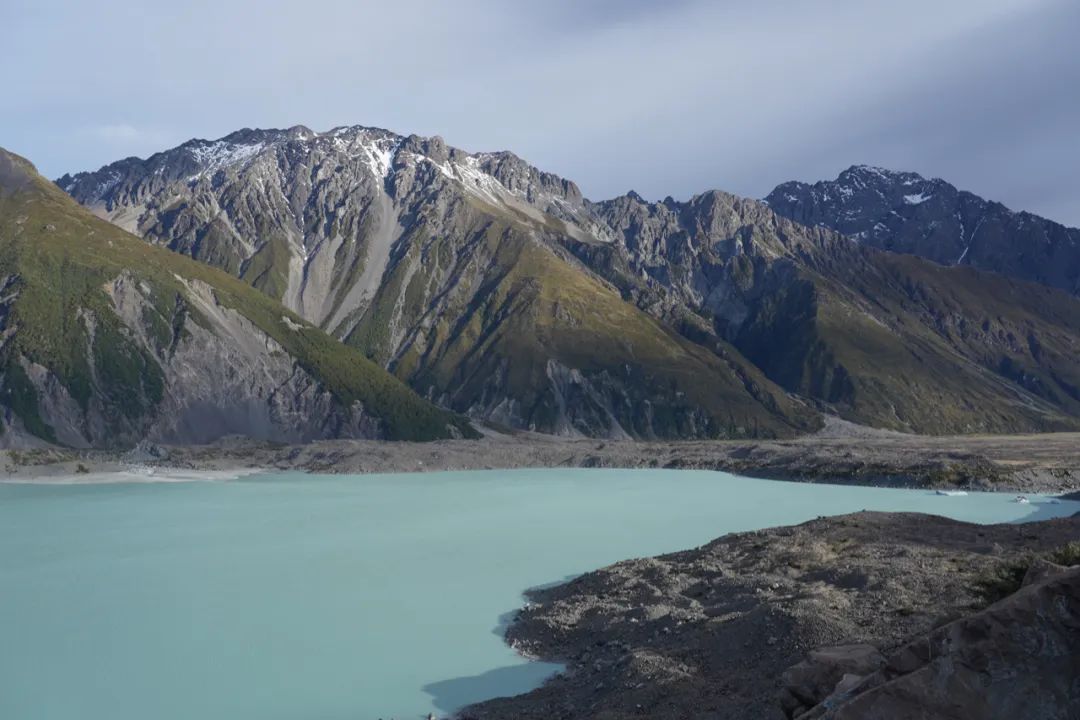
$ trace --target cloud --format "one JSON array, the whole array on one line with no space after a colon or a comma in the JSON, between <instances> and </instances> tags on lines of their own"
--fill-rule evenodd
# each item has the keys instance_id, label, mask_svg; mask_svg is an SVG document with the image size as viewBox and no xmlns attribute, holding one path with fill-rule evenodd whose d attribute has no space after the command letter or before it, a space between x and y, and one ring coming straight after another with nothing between
<instances>
[{"instance_id":1,"label":"cloud","mask_svg":"<svg viewBox=\"0 0 1080 720\"><path fill-rule=\"evenodd\" d=\"M161 128L137 127L131 123L119 122L87 126L76 129L71 139L74 144L83 149L113 160L131 156L145 156L175 145L179 142L175 133Z\"/></svg>"},{"instance_id":2,"label":"cloud","mask_svg":"<svg viewBox=\"0 0 1080 720\"><path fill-rule=\"evenodd\" d=\"M164 135L159 131L149 131L141 130L129 124L121 123L92 126L83 130L85 134L107 142L123 145L128 145L160 140Z\"/></svg>"},{"instance_id":3,"label":"cloud","mask_svg":"<svg viewBox=\"0 0 1080 720\"><path fill-rule=\"evenodd\" d=\"M825 121L828 128L817 134L818 143L812 148L790 155L791 167L804 167L805 179L815 179L842 168L841 158L910 170L944 178L964 188L1013 206L1080 226L1080 185L1075 169L1080 163L1080 138L1074 130L1080 120L1080 97L1071 89L1080 86L1080 62L1074 48L1074 28L1080 27L1080 4L1055 2L1036 4L926 51L907 79L897 79L862 94L856 122L852 122L851 107L837 108Z\"/></svg>"},{"instance_id":4,"label":"cloud","mask_svg":"<svg viewBox=\"0 0 1080 720\"><path fill-rule=\"evenodd\" d=\"M1080 225L1080 178L1075 174L1080 97L1069 86L1080 65L1066 32L1079 24L1072 0L907 0L903 3L868 3L863 0L673 0L554 0L540 4L499 0L396 0L309 0L304 3L266 0L256 13L242 0L209 0L147 5L136 0L101 0L97 3L8 5L6 55L22 60L0 107L17 148L53 173L98 166L123 154L152 152L192 137L218 137L238 128L304 125L320 129L353 122L442 137L469 150L510 149L540 166L578 181L588 196L600 199L632 188L649 197L684 196L715 187L758 197L786 179L820 179L856 162L874 162L936 174L1015 206L1039 209ZM96 132L72 131L73 122Z\"/></svg>"}]
</instances>

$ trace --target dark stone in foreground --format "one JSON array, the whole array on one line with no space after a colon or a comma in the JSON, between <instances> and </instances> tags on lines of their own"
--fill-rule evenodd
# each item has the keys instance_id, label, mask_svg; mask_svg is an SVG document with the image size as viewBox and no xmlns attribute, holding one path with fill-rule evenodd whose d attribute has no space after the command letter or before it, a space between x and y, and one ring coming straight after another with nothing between
<instances>
[{"instance_id":1,"label":"dark stone in foreground","mask_svg":"<svg viewBox=\"0 0 1080 720\"><path fill-rule=\"evenodd\" d=\"M626 561L530 595L531 604L508 629L508 639L526 653L567 663L568 672L529 694L481 703L461 713L467 718L696 718L782 720L785 716L780 699L783 674L818 648L853 644L873 646L892 662L907 644L939 627L940 642L965 633L970 625L948 624L980 608L979 580L1000 566L1055 549L1080 537L1080 518L1070 518L1020 525L979 526L926 515L864 512L786 527L726 536L698 549L652 558ZM845 689L871 672L881 659L869 650L847 652L827 677L803 677L808 687L846 681Z\"/></svg>"},{"instance_id":2,"label":"dark stone in foreground","mask_svg":"<svg viewBox=\"0 0 1080 720\"><path fill-rule=\"evenodd\" d=\"M897 650L882 667L863 677L848 674L815 708L789 715L797 720L906 720L910 718L948 718L1069 720L1080 716L1080 567L1070 569L1058 568L1049 575L1043 566L1040 579L989 608L923 635ZM798 684L785 689L798 691Z\"/></svg>"}]
</instances>

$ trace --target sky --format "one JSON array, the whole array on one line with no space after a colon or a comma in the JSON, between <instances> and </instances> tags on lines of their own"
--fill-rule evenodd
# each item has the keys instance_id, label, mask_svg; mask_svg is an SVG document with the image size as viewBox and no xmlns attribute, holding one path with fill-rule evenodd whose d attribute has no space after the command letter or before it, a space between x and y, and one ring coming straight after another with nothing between
<instances>
[{"instance_id":1,"label":"sky","mask_svg":"<svg viewBox=\"0 0 1080 720\"><path fill-rule=\"evenodd\" d=\"M944 178L965 190L1080 227L1080 53L1074 47L1080 24L1080 3L1073 0L575 0L287 0L186 0L180 3L157 0L0 0L0 26L5 29L0 74L0 145L31 158L48 177L93 168L130 155L145 156L195 137L216 138L243 127L288 127L299 123L319 131L354 123L442 138L469 151L511 150L535 165L576 181L586 196L598 200L634 190L649 199L682 198L713 188L761 198L782 181L831 179L851 164L870 164Z\"/></svg>"}]
</instances>

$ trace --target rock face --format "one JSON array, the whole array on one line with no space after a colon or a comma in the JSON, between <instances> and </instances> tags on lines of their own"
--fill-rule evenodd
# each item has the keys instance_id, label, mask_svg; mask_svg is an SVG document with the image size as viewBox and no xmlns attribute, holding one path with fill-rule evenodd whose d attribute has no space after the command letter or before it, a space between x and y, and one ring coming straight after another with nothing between
<instances>
[{"instance_id":1,"label":"rock face","mask_svg":"<svg viewBox=\"0 0 1080 720\"><path fill-rule=\"evenodd\" d=\"M794 719L803 717L816 706L829 703L837 694L845 693L849 687L885 666L885 659L874 645L861 644L818 649L809 653L808 659L788 669L781 678L782 687L780 695L780 703L786 717Z\"/></svg>"},{"instance_id":2,"label":"rock face","mask_svg":"<svg viewBox=\"0 0 1080 720\"><path fill-rule=\"evenodd\" d=\"M572 435L645 438L785 435L817 426L813 411L822 409L855 422L909 432L954 433L1073 429L1080 426L1080 301L1061 292L988 274L875 251L801 217L794 223L767 204L712 191L684 201L647 202L635 193L597 204L584 198L573 183L532 167L510 153L465 153L441 141L362 127L340 128L321 134L301 127L285 130L244 130L216 141L195 140L144 160L131 159L57 181L83 205L150 240L233 273L382 364L425 396L460 412L501 425ZM1054 249L1045 262L1067 268L1066 256ZM986 221L977 234L980 243L992 224Z\"/></svg>"},{"instance_id":3,"label":"rock face","mask_svg":"<svg viewBox=\"0 0 1080 720\"><path fill-rule=\"evenodd\" d=\"M814 708L790 713L789 717L800 719L821 718L831 720L906 720L912 718L977 718L981 720L1009 720L1026 717L1050 720L1070 720L1080 713L1080 566L1046 576L985 610L938 628L898 649L877 669L864 664L852 678L823 693L821 689L836 676L835 664L821 661L821 652L785 675L785 696L822 699ZM802 679L808 674L823 681L812 693L798 694L808 685Z\"/></svg>"},{"instance_id":4,"label":"rock face","mask_svg":"<svg viewBox=\"0 0 1080 720\"><path fill-rule=\"evenodd\" d=\"M999 203L988 201L939 179L926 179L914 173L897 172L866 166L854 166L840 174L836 180L813 183L790 182L780 185L767 196L768 205L779 214L806 225L828 227L873 247L921 256L943 265L968 265L1024 280L1038 282L1076 294L1080 293L1080 229L1069 228L1026 212L1014 212Z\"/></svg>"},{"instance_id":5,"label":"rock face","mask_svg":"<svg viewBox=\"0 0 1080 720\"><path fill-rule=\"evenodd\" d=\"M41 176L23 159L0 149L0 444L12 448L49 442L80 448L130 446L144 439L177 443L206 442L228 434L291 442L331 437L431 439L471 433L466 422L430 405L358 352L349 350L263 294L217 270L148 244L89 214Z\"/></svg>"}]
</instances>

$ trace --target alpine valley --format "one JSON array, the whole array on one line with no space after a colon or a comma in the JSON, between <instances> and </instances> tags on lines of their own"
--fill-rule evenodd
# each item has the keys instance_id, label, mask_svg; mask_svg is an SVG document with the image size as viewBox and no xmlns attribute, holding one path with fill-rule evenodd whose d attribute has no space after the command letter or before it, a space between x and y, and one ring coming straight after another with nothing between
<instances>
[{"instance_id":1,"label":"alpine valley","mask_svg":"<svg viewBox=\"0 0 1080 720\"><path fill-rule=\"evenodd\" d=\"M634 193L602 202L587 201L573 182L536 169L509 152L468 153L433 139L356 126L318 133L308 129L242 130L215 141L195 140L145 159L131 158L56 181L84 210L14 156L4 155L0 204L0 278L4 278L3 361L6 431L75 446L129 444L137 436L190 443L226 431L285 440L340 436L430 438L474 432L469 423L571 436L648 439L784 437L815 431L827 415L878 428L926 434L1039 432L1080 429L1080 233L917 176L855 166L833 183L781 185L763 202L712 191L681 201L648 202Z\"/></svg>"}]
</instances>

